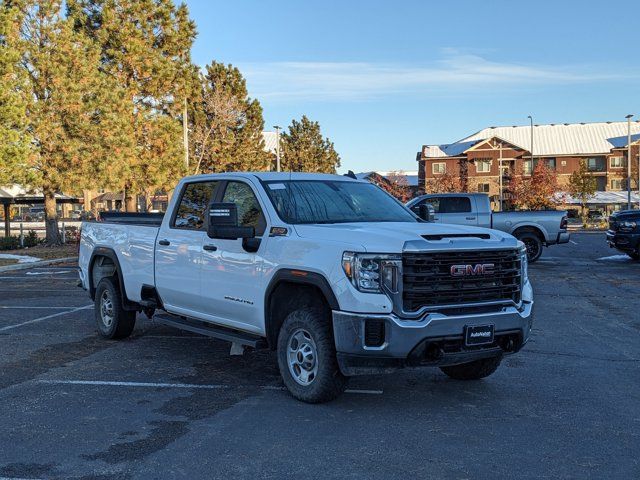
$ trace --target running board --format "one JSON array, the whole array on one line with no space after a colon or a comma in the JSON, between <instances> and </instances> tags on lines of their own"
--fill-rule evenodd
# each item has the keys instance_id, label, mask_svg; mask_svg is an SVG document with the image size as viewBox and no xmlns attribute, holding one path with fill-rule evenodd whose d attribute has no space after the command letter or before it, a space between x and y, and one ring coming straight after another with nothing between
<instances>
[{"instance_id":1,"label":"running board","mask_svg":"<svg viewBox=\"0 0 640 480\"><path fill-rule=\"evenodd\" d=\"M267 347L267 343L265 339L259 336L231 329L201 321L187 318L166 313L158 313L152 318L157 322L172 327L234 343L258 349Z\"/></svg>"}]
</instances>

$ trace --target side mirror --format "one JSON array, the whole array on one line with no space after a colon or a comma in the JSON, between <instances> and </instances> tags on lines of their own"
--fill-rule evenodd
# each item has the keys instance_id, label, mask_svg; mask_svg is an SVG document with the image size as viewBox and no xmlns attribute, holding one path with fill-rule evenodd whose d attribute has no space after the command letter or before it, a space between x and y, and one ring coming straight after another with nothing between
<instances>
[{"instance_id":1,"label":"side mirror","mask_svg":"<svg viewBox=\"0 0 640 480\"><path fill-rule=\"evenodd\" d=\"M255 234L254 227L250 227L238 226L237 204L233 203L218 203L212 202L209 207L209 218L207 233L210 238L225 239L235 240L239 238L245 239L254 238Z\"/></svg>"},{"instance_id":2,"label":"side mirror","mask_svg":"<svg viewBox=\"0 0 640 480\"><path fill-rule=\"evenodd\" d=\"M434 222L435 212L435 208L429 202L423 202L419 207L419 217L423 219L424 221L429 222Z\"/></svg>"}]
</instances>

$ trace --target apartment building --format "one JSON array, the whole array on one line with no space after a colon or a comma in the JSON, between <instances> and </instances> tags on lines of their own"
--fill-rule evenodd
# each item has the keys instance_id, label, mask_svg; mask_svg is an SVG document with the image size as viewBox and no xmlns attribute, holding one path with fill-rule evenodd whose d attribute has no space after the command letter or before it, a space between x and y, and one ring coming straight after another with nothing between
<instances>
[{"instance_id":1,"label":"apartment building","mask_svg":"<svg viewBox=\"0 0 640 480\"><path fill-rule=\"evenodd\" d=\"M557 172L559 187L567 186L571 173L578 169L582 159L586 162L588 169L595 178L598 192L620 191L626 190L628 129L627 122L603 122L597 123L560 124L490 127L450 144L438 145L424 145L418 155L419 169L418 173L420 189L428 192L438 178L446 174L453 175L459 182L462 189L471 192L483 192L490 195L494 203L498 202L500 191L499 165L502 165L502 181L504 198L509 199L508 185L513 175L530 176L538 161L543 160ZM631 189L638 190L638 168L640 144L640 122L634 120L631 124L632 166Z\"/></svg>"}]
</instances>

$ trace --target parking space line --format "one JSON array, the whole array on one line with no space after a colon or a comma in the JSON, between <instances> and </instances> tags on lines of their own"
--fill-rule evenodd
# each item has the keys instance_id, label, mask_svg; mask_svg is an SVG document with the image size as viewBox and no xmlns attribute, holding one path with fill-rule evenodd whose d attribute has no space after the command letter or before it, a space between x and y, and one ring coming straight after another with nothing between
<instances>
[{"instance_id":1,"label":"parking space line","mask_svg":"<svg viewBox=\"0 0 640 480\"><path fill-rule=\"evenodd\" d=\"M78 307L73 306L21 306L0 306L0 309L25 309L29 310L34 309L51 309L70 310Z\"/></svg>"},{"instance_id":2,"label":"parking space line","mask_svg":"<svg viewBox=\"0 0 640 480\"><path fill-rule=\"evenodd\" d=\"M169 383L140 382L120 381L106 381L84 380L38 380L37 382L42 384L57 385L103 386L127 387L138 388L166 388L189 389L199 389L214 390L238 388L251 388L254 386L248 385L203 384ZM384 392L380 390L352 389L347 389L344 393L361 394L371 394L378 395ZM269 386L257 386L257 388L264 390L272 390L283 391L286 387L267 385Z\"/></svg>"},{"instance_id":3,"label":"parking space line","mask_svg":"<svg viewBox=\"0 0 640 480\"><path fill-rule=\"evenodd\" d=\"M10 325L5 327L0 328L0 332L2 332L23 326L35 323L57 317L76 312L82 310L86 310L94 307L92 303L91 305L87 305L82 307L74 308L74 309L45 316L34 319L18 324L14 325Z\"/></svg>"}]
</instances>

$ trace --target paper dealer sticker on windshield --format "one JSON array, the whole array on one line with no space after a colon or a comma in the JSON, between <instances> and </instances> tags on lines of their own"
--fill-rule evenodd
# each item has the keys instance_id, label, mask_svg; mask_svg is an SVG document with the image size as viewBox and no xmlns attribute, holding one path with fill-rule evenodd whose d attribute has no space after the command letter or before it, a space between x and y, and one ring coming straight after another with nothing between
<instances>
[{"instance_id":1,"label":"paper dealer sticker on windshield","mask_svg":"<svg viewBox=\"0 0 640 480\"><path fill-rule=\"evenodd\" d=\"M279 190L286 189L286 187L284 184L280 183L275 183L273 184L268 184L268 185L271 190Z\"/></svg>"}]
</instances>

